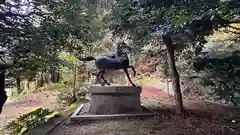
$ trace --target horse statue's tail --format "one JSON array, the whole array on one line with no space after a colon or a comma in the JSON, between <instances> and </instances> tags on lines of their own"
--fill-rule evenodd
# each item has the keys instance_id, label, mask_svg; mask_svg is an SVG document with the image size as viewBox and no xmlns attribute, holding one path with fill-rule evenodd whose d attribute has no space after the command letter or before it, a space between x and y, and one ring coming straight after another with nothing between
<instances>
[{"instance_id":1,"label":"horse statue's tail","mask_svg":"<svg viewBox=\"0 0 240 135\"><path fill-rule=\"evenodd\" d=\"M87 56L89 57L81 58L78 60L85 61L90 61L95 60L97 59L91 56Z\"/></svg>"}]
</instances>

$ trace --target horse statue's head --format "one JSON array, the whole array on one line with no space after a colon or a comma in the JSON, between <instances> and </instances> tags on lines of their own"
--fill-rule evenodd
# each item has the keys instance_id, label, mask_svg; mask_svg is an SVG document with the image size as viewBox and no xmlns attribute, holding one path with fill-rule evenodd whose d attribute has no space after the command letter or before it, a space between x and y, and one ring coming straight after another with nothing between
<instances>
[{"instance_id":1,"label":"horse statue's head","mask_svg":"<svg viewBox=\"0 0 240 135\"><path fill-rule=\"evenodd\" d=\"M132 48L123 41L119 42L117 44L117 52L119 56L128 56L126 55L132 51Z\"/></svg>"}]
</instances>

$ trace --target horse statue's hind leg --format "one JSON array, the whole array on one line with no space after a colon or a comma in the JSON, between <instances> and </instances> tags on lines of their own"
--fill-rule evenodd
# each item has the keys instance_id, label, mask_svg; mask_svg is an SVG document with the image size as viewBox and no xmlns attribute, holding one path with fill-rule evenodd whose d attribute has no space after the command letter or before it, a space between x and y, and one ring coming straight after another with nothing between
<instances>
[{"instance_id":1,"label":"horse statue's hind leg","mask_svg":"<svg viewBox=\"0 0 240 135\"><path fill-rule=\"evenodd\" d=\"M96 84L99 83L102 85L104 85L104 84L101 79L100 77L102 73L102 71L98 71L97 75L96 76L96 83L95 81Z\"/></svg>"},{"instance_id":2,"label":"horse statue's hind leg","mask_svg":"<svg viewBox=\"0 0 240 135\"><path fill-rule=\"evenodd\" d=\"M108 83L106 79L104 77L105 70L101 70L101 72L100 76L103 80L105 84L110 85L110 83Z\"/></svg>"},{"instance_id":3,"label":"horse statue's hind leg","mask_svg":"<svg viewBox=\"0 0 240 135\"><path fill-rule=\"evenodd\" d=\"M136 76L136 72L133 66L130 65L128 68L131 68L133 71L133 76L135 77Z\"/></svg>"},{"instance_id":4,"label":"horse statue's hind leg","mask_svg":"<svg viewBox=\"0 0 240 135\"><path fill-rule=\"evenodd\" d=\"M124 70L125 74L126 74L129 81L132 85L132 86L136 86L132 81L129 75L127 68L122 69Z\"/></svg>"}]
</instances>

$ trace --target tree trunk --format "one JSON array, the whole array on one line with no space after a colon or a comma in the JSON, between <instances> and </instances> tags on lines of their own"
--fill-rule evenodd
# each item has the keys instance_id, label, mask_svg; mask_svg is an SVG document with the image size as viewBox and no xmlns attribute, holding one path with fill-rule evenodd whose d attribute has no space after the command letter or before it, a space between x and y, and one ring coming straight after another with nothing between
<instances>
[{"instance_id":1,"label":"tree trunk","mask_svg":"<svg viewBox=\"0 0 240 135\"><path fill-rule=\"evenodd\" d=\"M28 80L26 80L26 84L27 94L30 90L30 81Z\"/></svg>"},{"instance_id":2,"label":"tree trunk","mask_svg":"<svg viewBox=\"0 0 240 135\"><path fill-rule=\"evenodd\" d=\"M27 85L26 83L28 91L30 90L30 82L32 81L32 77L28 77L27 80Z\"/></svg>"},{"instance_id":3,"label":"tree trunk","mask_svg":"<svg viewBox=\"0 0 240 135\"><path fill-rule=\"evenodd\" d=\"M54 83L58 83L60 80L60 74L58 70L54 67L52 67L51 70L51 82Z\"/></svg>"},{"instance_id":4,"label":"tree trunk","mask_svg":"<svg viewBox=\"0 0 240 135\"><path fill-rule=\"evenodd\" d=\"M172 76L172 86L174 90L174 94L176 105L177 113L183 113L184 111L182 97L180 86L179 74L176 68L174 56L174 48L173 46L171 37L169 35L165 35L164 37L163 35L163 41L165 44L167 48L169 64L171 70Z\"/></svg>"},{"instance_id":5,"label":"tree trunk","mask_svg":"<svg viewBox=\"0 0 240 135\"><path fill-rule=\"evenodd\" d=\"M49 84L50 80L49 82L49 73L48 72L44 72L43 75L44 84Z\"/></svg>"},{"instance_id":6,"label":"tree trunk","mask_svg":"<svg viewBox=\"0 0 240 135\"><path fill-rule=\"evenodd\" d=\"M20 74L18 72L15 77L16 81L17 92L19 95L22 91L21 90L21 85Z\"/></svg>"},{"instance_id":7,"label":"tree trunk","mask_svg":"<svg viewBox=\"0 0 240 135\"><path fill-rule=\"evenodd\" d=\"M42 73L41 71L40 78L40 82L39 86L42 87L43 87L44 83L43 71Z\"/></svg>"},{"instance_id":8,"label":"tree trunk","mask_svg":"<svg viewBox=\"0 0 240 135\"><path fill-rule=\"evenodd\" d=\"M81 67L76 66L76 77L74 78L76 78L75 82L76 80L75 85L76 89L79 89L81 86L82 81L81 78L82 80L81 75L82 77L82 72Z\"/></svg>"},{"instance_id":9,"label":"tree trunk","mask_svg":"<svg viewBox=\"0 0 240 135\"><path fill-rule=\"evenodd\" d=\"M56 82L57 84L60 80L60 72L58 71L56 71Z\"/></svg>"},{"instance_id":10,"label":"tree trunk","mask_svg":"<svg viewBox=\"0 0 240 135\"><path fill-rule=\"evenodd\" d=\"M77 70L77 66L75 63L74 68L74 72L73 85L73 102L77 101L76 100L76 74Z\"/></svg>"},{"instance_id":11,"label":"tree trunk","mask_svg":"<svg viewBox=\"0 0 240 135\"><path fill-rule=\"evenodd\" d=\"M57 68L53 67L51 69L51 79L52 83L56 83L56 69Z\"/></svg>"},{"instance_id":12,"label":"tree trunk","mask_svg":"<svg viewBox=\"0 0 240 135\"><path fill-rule=\"evenodd\" d=\"M5 73L6 72L2 71L0 73L0 115L2 111L2 108L7 99L7 95L5 89Z\"/></svg>"},{"instance_id":13,"label":"tree trunk","mask_svg":"<svg viewBox=\"0 0 240 135\"><path fill-rule=\"evenodd\" d=\"M35 81L35 88L39 88L40 86L40 72L37 72L35 78L36 78Z\"/></svg>"},{"instance_id":14,"label":"tree trunk","mask_svg":"<svg viewBox=\"0 0 240 135\"><path fill-rule=\"evenodd\" d=\"M44 83L44 81L43 72L42 71L38 73L36 79L36 83L38 88L41 87L43 87Z\"/></svg>"}]
</instances>

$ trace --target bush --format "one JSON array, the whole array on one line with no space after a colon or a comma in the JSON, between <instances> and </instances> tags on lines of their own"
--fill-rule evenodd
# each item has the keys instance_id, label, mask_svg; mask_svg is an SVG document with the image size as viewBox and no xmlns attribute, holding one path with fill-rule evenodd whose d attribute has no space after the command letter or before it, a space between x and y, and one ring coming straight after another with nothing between
<instances>
[{"instance_id":1,"label":"bush","mask_svg":"<svg viewBox=\"0 0 240 135\"><path fill-rule=\"evenodd\" d=\"M23 115L18 118L17 119L10 122L6 125L5 130L7 130L12 135L21 135L25 133L26 131L34 128L42 124L47 122L49 118L56 116L56 113L48 109L39 108L29 113Z\"/></svg>"},{"instance_id":2,"label":"bush","mask_svg":"<svg viewBox=\"0 0 240 135\"><path fill-rule=\"evenodd\" d=\"M74 101L73 92L73 88L68 86L64 86L66 87L61 89L58 92L58 98L59 102L64 103L72 103ZM87 93L87 89L86 87L82 87L80 88L76 88L75 95L76 93L76 100L79 101L85 99L85 97Z\"/></svg>"},{"instance_id":3,"label":"bush","mask_svg":"<svg viewBox=\"0 0 240 135\"><path fill-rule=\"evenodd\" d=\"M151 77L147 76L139 76L136 81L137 84L144 85L150 85L158 82L157 81L157 80Z\"/></svg>"},{"instance_id":4,"label":"bush","mask_svg":"<svg viewBox=\"0 0 240 135\"><path fill-rule=\"evenodd\" d=\"M62 83L51 83L49 84L45 84L43 87L43 89L50 90L59 90L65 87L66 86Z\"/></svg>"}]
</instances>

